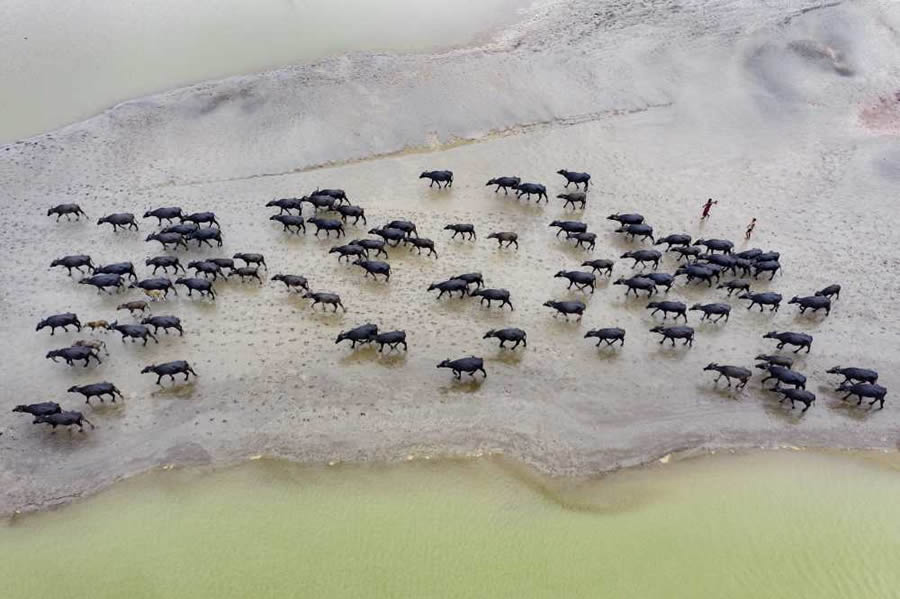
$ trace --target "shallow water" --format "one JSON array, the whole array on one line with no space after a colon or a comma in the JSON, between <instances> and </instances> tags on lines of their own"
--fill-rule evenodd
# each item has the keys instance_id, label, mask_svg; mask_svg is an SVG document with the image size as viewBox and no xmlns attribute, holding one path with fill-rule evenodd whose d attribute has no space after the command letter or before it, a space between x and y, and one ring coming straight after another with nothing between
<instances>
[{"instance_id":1,"label":"shallow water","mask_svg":"<svg viewBox=\"0 0 900 599\"><path fill-rule=\"evenodd\" d=\"M869 460L784 453L710 458L614 475L599 481L547 480L504 462L486 459L457 462L419 462L389 467L343 466L327 469L264 461L212 474L184 471L157 472L122 484L94 498L54 512L27 516L0 528L0 569L6 597L467 597L657 597L888 598L900 584L900 506L889 498L900 496L900 464L893 455ZM34 571L35 558L66 576L44 576Z\"/></svg>"},{"instance_id":2,"label":"shallow water","mask_svg":"<svg viewBox=\"0 0 900 599\"><path fill-rule=\"evenodd\" d=\"M518 10L529 5L531 0L464 0L451 3L438 0L290 0L189 2L132 0L59 3L15 0L0 6L0 74L5 89L0 104L0 142L18 139L44 132L92 115L120 101L205 80L253 72L352 51L419 51L468 44L498 27L522 18Z\"/></svg>"}]
</instances>

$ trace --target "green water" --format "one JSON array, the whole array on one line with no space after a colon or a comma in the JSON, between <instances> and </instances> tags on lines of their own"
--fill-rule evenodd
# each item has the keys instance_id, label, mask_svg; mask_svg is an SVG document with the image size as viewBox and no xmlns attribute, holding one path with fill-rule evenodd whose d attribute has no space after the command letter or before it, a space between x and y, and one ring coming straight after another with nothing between
<instances>
[{"instance_id":1,"label":"green water","mask_svg":"<svg viewBox=\"0 0 900 599\"><path fill-rule=\"evenodd\" d=\"M21 517L0 528L0 578L5 598L280 597L566 597L711 597L870 598L900 596L900 464L895 456L867 459L784 452L775 454L708 458L620 474L592 482L547 481L501 461L419 462L388 467L313 468L263 460L222 472L171 471L154 473L120 485L92 499L53 512Z\"/></svg>"}]
</instances>

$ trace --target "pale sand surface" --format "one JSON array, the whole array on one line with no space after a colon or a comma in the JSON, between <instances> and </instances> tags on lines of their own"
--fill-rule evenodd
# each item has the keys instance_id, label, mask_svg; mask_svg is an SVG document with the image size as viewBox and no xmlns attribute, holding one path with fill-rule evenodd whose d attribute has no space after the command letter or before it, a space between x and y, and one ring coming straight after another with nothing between
<instances>
[{"instance_id":1,"label":"pale sand surface","mask_svg":"<svg viewBox=\"0 0 900 599\"><path fill-rule=\"evenodd\" d=\"M163 463L225 463L261 453L306 461L401 459L408 455L502 452L554 474L584 474L638 464L678 449L730 447L897 447L898 416L891 391L898 388L898 329L895 189L899 174L894 140L859 126L859 109L898 86L892 25L897 9L876 2L805 12L723 2L704 9L655 3L641 12L632 2L597 18L586 4L578 3L499 36L493 46L434 56L359 56L207 84L129 103L87 122L0 149L0 175L7 200L0 228L10 259L0 265L5 406L51 398L72 409L82 404L69 385L113 380L127 396L123 405L84 408L99 428L85 435L47 432L7 413L0 438L0 506L6 511L54 504ZM70 310L85 320L116 318L116 304L138 294L102 297L46 266L60 254L90 253L99 264L129 259L138 264L159 250L142 240L154 227L146 220L140 233L114 233L93 223L102 214L166 205L215 210L224 227L224 249L179 252L183 260L246 251L265 253L272 272L306 274L314 288L341 293L349 313L323 316L276 284L219 283L216 304L181 297L153 307L154 313L180 315L187 333L141 348L106 337L113 355L100 368L70 369L42 358L77 335L33 333L40 316ZM600 284L581 324L555 320L541 302L571 296L552 274L590 257L616 257L633 245L614 235L608 213L639 210L660 234L680 232L739 240L751 216L761 220L751 245L781 251L784 274L755 286L792 297L839 281L845 288L830 317L801 317L786 303L778 314L747 312L736 298L730 323L699 325L693 350L660 348L643 300L624 299L622 287ZM365 209L371 226L406 217L437 242L438 260L393 249L391 284L375 283L325 253L334 242L284 235L263 206L268 199L307 192L317 186L342 187ZM813 351L796 362L820 399L802 419L779 404L754 380L741 395L715 389L702 367L710 361L750 365L755 354L774 349L761 335L770 329L807 331L815 336ZM597 250L587 254L556 239L546 223L565 215L559 200L539 209L492 192L483 181L508 173L546 183L552 196L562 189L559 167L589 170L596 181L583 218L598 235ZM483 272L490 286L510 288L516 312L480 309L474 301L434 300L427 283L470 269ZM830 390L838 380L824 371L835 364L876 367L889 393L885 410L872 412L846 405ZM409 331L410 352L386 356L333 343L338 331L366 322ZM790 40L812 38L841 46L856 71L849 77L786 47ZM159 390L140 367L172 359L188 359L201 376L195 384ZM436 362L471 353L485 356L489 376L483 384L455 384ZM481 335L502 325L527 329L528 351L501 352ZM629 331L624 349L598 352L582 334L597 326L621 326ZM50 204L78 201L92 217L88 222L57 224L44 215ZM449 168L457 173L453 190L433 191L415 177L426 168ZM723 300L724 293L678 283L669 296L687 302ZM444 223L475 222L478 242L449 242ZM522 249L502 252L485 235L492 230L518 230ZM698 225L700 202L710 196L721 200L708 224ZM618 262L614 276L630 274L627 261ZM661 269L675 269L671 255Z\"/></svg>"}]
</instances>

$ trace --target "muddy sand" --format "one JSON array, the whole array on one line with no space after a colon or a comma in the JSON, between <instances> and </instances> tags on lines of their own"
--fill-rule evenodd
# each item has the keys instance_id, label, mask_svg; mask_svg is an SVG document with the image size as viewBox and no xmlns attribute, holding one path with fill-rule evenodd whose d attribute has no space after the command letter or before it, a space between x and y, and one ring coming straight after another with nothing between
<instances>
[{"instance_id":1,"label":"muddy sand","mask_svg":"<svg viewBox=\"0 0 900 599\"><path fill-rule=\"evenodd\" d=\"M812 10L797 2L787 9L735 4L611 3L606 13L574 1L499 33L488 47L417 56L360 55L206 84L124 104L81 124L0 148L6 258L0 265L4 419L0 423L0 511L29 510L65 501L156 465L228 463L261 454L313 462L405 459L409 455L503 453L557 475L589 474L642 463L676 450L791 446L896 448L900 421L892 392L898 388L898 272L895 192L900 173L895 138L865 127L859 110L899 87L893 27L900 26L896 7L876 1ZM702 324L690 313L698 334L692 348L660 346L643 299L625 298L623 289L604 282L586 299L551 276L588 258L613 257L644 244L617 236L607 214L640 211L660 234L682 232L781 251L784 272L753 288L803 296L836 281L845 288L829 317L804 315L785 303L777 314L750 312L735 298L730 323ZM47 265L62 254L87 253L98 263L132 260L145 277L144 258L163 253L143 238L157 227L142 220L140 233L116 232L94 224L100 215L166 205L216 212L223 227L225 247L177 252L182 261L243 251L265 253L270 269L264 284L218 283L215 303L181 296L152 305L152 313L179 315L186 331L142 348L105 334L112 355L100 367L72 368L43 359L46 352L89 334L33 332L41 316L72 310L84 320L132 320L115 306L139 294L100 295ZM375 226L397 217L415 220L421 235L435 239L440 258L391 249L391 283L375 282L326 252L336 241L284 234L263 205L272 198L299 195L317 187L343 187ZM791 329L815 335L813 350L796 359L818 401L802 418L761 389L758 375L740 394L715 385L703 366L712 361L750 366L754 355L775 349L762 333ZM561 199L538 207L483 186L490 176L513 175L547 184L551 197L563 190L558 167L591 171L594 183L585 212L563 211ZM875 367L889 392L885 409L872 411L842 403L826 370L836 364ZM482 271L489 286L510 289L515 312L428 294L427 284L464 271ZM98 428L83 434L47 431L8 410L17 403L50 399L85 413ZM384 354L333 343L338 331L367 322L408 331L409 353ZM340 293L348 313L324 314L268 278L277 272L307 275L314 289ZM554 237L550 220L581 218L599 235L595 251L586 253ZM186 358L200 375L196 382L157 387L143 365ZM112 380L127 396L120 404L85 406L69 385ZM487 380L457 383L436 362L471 354L485 357ZM528 350L502 351L483 332L505 325L528 330ZM583 333L600 326L623 326L628 335L623 349L597 350ZM589 305L581 323L553 318L544 300L582 298ZM722 300L725 293L679 282L667 296L689 303ZM842 50L840 70L816 53L792 51L791 41L811 39ZM48 206L71 201L80 203L91 219L70 223L45 217ZM452 190L429 189L417 174L432 167L456 172ZM475 222L478 241L451 241L442 226L452 222ZM493 230L518 230L520 250L501 249L485 236ZM699 224L700 205L708 196L720 200L708 222ZM743 228L754 215L760 220L752 242L742 243ZM618 260L613 278L632 273L628 261ZM366 226L348 226L348 237L365 236ZM670 254L659 269L671 273L677 264Z\"/></svg>"}]
</instances>

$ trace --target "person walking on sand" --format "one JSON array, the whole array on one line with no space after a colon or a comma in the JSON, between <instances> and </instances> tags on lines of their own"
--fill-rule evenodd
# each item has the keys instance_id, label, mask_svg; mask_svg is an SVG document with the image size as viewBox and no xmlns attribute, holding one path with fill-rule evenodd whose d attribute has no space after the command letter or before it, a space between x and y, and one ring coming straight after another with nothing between
<instances>
[{"instance_id":1,"label":"person walking on sand","mask_svg":"<svg viewBox=\"0 0 900 599\"><path fill-rule=\"evenodd\" d=\"M710 197L705 204L704 204L701 217L701 221L709 218L710 210L713 205L718 203L718 201L714 201Z\"/></svg>"},{"instance_id":2,"label":"person walking on sand","mask_svg":"<svg viewBox=\"0 0 900 599\"><path fill-rule=\"evenodd\" d=\"M749 240L754 230L756 225L757 219L754 217L747 227L745 234L745 240Z\"/></svg>"}]
</instances>

